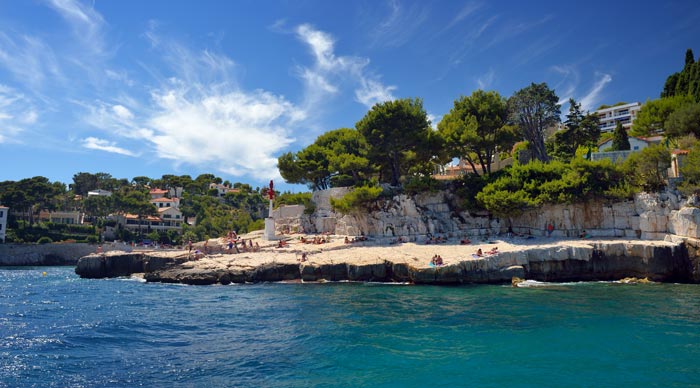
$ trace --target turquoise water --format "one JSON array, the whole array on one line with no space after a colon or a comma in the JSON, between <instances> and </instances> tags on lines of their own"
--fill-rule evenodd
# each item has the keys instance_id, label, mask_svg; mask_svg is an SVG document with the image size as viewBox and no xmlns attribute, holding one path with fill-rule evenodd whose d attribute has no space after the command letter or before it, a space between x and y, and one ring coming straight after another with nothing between
<instances>
[{"instance_id":1,"label":"turquoise water","mask_svg":"<svg viewBox=\"0 0 700 388\"><path fill-rule=\"evenodd\" d=\"M579 283L515 289L507 286L473 286L451 287L341 283L329 284L275 284L212 286L188 286L144 283L126 279L80 280L70 267L0 269L0 386L17 387L137 387L352 387L559 386L574 387L611 386L700 386L700 285L625 285L609 283Z\"/></svg>"}]
</instances>

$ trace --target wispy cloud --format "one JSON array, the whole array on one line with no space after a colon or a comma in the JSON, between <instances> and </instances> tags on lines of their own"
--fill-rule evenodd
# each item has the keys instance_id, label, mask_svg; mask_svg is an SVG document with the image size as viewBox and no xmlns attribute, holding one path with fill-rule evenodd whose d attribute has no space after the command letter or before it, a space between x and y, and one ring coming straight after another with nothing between
<instances>
[{"instance_id":1,"label":"wispy cloud","mask_svg":"<svg viewBox=\"0 0 700 388\"><path fill-rule=\"evenodd\" d=\"M49 0L47 4L52 8L70 24L74 34L83 44L83 48L89 48L93 54L101 54L104 48L102 37L102 28L104 24L104 20L102 16L92 8L81 2L74 0Z\"/></svg>"},{"instance_id":2,"label":"wispy cloud","mask_svg":"<svg viewBox=\"0 0 700 388\"><path fill-rule=\"evenodd\" d=\"M502 23L500 29L493 34L491 40L487 42L482 46L482 50L486 50L504 41L520 35L534 28L549 22L553 17L553 15L546 15L541 18L533 21L516 23Z\"/></svg>"},{"instance_id":3,"label":"wispy cloud","mask_svg":"<svg viewBox=\"0 0 700 388\"><path fill-rule=\"evenodd\" d=\"M96 150L128 156L134 157L138 155L124 148L116 146L114 142L111 142L106 140L93 137L89 137L81 140L82 145L84 148Z\"/></svg>"},{"instance_id":4,"label":"wispy cloud","mask_svg":"<svg viewBox=\"0 0 700 388\"><path fill-rule=\"evenodd\" d=\"M17 142L21 142L20 136L25 130L26 126L35 124L38 118L38 113L29 99L14 89L0 83L0 143Z\"/></svg>"},{"instance_id":5,"label":"wispy cloud","mask_svg":"<svg viewBox=\"0 0 700 388\"><path fill-rule=\"evenodd\" d=\"M480 8L482 7L482 3L478 2L470 1L465 4L460 10L452 19L441 31L441 33L451 29L452 28L463 21L464 19L473 14Z\"/></svg>"},{"instance_id":6,"label":"wispy cloud","mask_svg":"<svg viewBox=\"0 0 700 388\"><path fill-rule=\"evenodd\" d=\"M550 67L550 70L558 74L562 78L553 86L560 99L558 103L560 105L567 103L569 99L573 97L580 78L578 70L575 66L565 65L555 65Z\"/></svg>"},{"instance_id":7,"label":"wispy cloud","mask_svg":"<svg viewBox=\"0 0 700 388\"><path fill-rule=\"evenodd\" d=\"M309 67L301 67L297 70L305 83L306 93L306 101L304 105L309 110L312 106L318 109L318 105L325 101L325 97L339 92L341 84L349 84L355 88L355 97L357 101L369 108L376 103L394 99L392 92L397 87L384 85L378 76L371 74L367 69L370 59L353 56L337 56L334 51L335 40L330 34L316 29L308 24L302 24L296 28L297 37L309 47L314 58L314 64Z\"/></svg>"},{"instance_id":8,"label":"wispy cloud","mask_svg":"<svg viewBox=\"0 0 700 388\"><path fill-rule=\"evenodd\" d=\"M188 165L212 169L235 176L278 178L277 155L294 140L292 133L306 117L305 111L283 97L264 90L247 91L239 88L235 76L235 62L227 56L210 50L195 51L171 39L162 37L153 29L145 37L163 58L165 70L151 72L156 83L151 92L150 101L138 103L127 94L112 102L99 101L92 103L78 102L85 110L84 122L114 139L84 141L83 147L112 152L127 151L113 142L119 140L127 141L143 149L139 154L146 153L160 159L171 160L176 165Z\"/></svg>"},{"instance_id":9,"label":"wispy cloud","mask_svg":"<svg viewBox=\"0 0 700 388\"><path fill-rule=\"evenodd\" d=\"M428 19L430 11L427 5L421 2L415 2L406 7L400 0L388 0L384 3L388 9L388 12L379 23L369 30L371 46L399 47L408 42L414 35L420 31L421 27Z\"/></svg>"},{"instance_id":10,"label":"wispy cloud","mask_svg":"<svg viewBox=\"0 0 700 388\"><path fill-rule=\"evenodd\" d=\"M487 72L476 79L477 87L480 89L485 90L490 87L493 83L495 79L495 72L492 67Z\"/></svg>"},{"instance_id":11,"label":"wispy cloud","mask_svg":"<svg viewBox=\"0 0 700 388\"><path fill-rule=\"evenodd\" d=\"M0 65L6 68L13 76L17 82L27 86L30 89L39 92L48 78L62 79L63 75L55 54L51 46L40 39L36 37L15 33L15 39L4 32L0 32Z\"/></svg>"},{"instance_id":12,"label":"wispy cloud","mask_svg":"<svg viewBox=\"0 0 700 388\"><path fill-rule=\"evenodd\" d=\"M586 95L581 98L580 102L583 110L588 111L593 110L600 100L601 94L605 86L613 80L611 75L604 73L596 73L596 80L592 88Z\"/></svg>"}]
</instances>

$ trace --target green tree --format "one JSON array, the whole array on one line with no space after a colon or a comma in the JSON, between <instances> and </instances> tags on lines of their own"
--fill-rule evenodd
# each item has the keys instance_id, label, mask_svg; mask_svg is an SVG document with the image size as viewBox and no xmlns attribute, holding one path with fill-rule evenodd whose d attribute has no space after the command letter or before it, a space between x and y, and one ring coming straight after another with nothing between
<instances>
[{"instance_id":1,"label":"green tree","mask_svg":"<svg viewBox=\"0 0 700 388\"><path fill-rule=\"evenodd\" d=\"M685 159L683 164L680 169L681 175L683 180L679 186L679 188L685 195L696 195L700 194L700 145L697 145L692 148Z\"/></svg>"},{"instance_id":2,"label":"green tree","mask_svg":"<svg viewBox=\"0 0 700 388\"><path fill-rule=\"evenodd\" d=\"M627 133L620 121L617 121L615 129L613 133L612 146L612 151L619 151L630 150L631 147Z\"/></svg>"},{"instance_id":3,"label":"green tree","mask_svg":"<svg viewBox=\"0 0 700 388\"><path fill-rule=\"evenodd\" d=\"M366 140L369 147L367 158L373 164L379 167L379 182L387 182L394 186L399 186L400 178L408 172L411 165L418 165L429 161L434 150L426 149L435 142L431 140L431 131L430 124L421 99L402 99L375 104L371 109L360 121L356 123L356 127Z\"/></svg>"},{"instance_id":4,"label":"green tree","mask_svg":"<svg viewBox=\"0 0 700 388\"><path fill-rule=\"evenodd\" d=\"M563 161L568 161L574 157L577 149L582 146L594 146L600 137L599 119L596 115L590 114L583 114L580 103L577 103L573 98L569 98L569 111L565 125L565 129L556 132L553 137L551 143L552 155Z\"/></svg>"},{"instance_id":5,"label":"green tree","mask_svg":"<svg viewBox=\"0 0 700 388\"><path fill-rule=\"evenodd\" d=\"M687 104L669 115L669 116L665 123L666 132L665 133L667 137L676 138L691 134L700 139L700 103Z\"/></svg>"},{"instance_id":6,"label":"green tree","mask_svg":"<svg viewBox=\"0 0 700 388\"><path fill-rule=\"evenodd\" d=\"M88 191L94 190L98 188L98 179L97 175L85 172L81 172L73 175L73 184L70 185L71 190L76 194L85 197L87 196Z\"/></svg>"},{"instance_id":7,"label":"green tree","mask_svg":"<svg viewBox=\"0 0 700 388\"><path fill-rule=\"evenodd\" d=\"M665 187L665 180L667 175L667 171L671 164L671 156L668 150L662 145L654 145L637 152L631 153L623 165L630 180L634 186L648 192L655 192L659 191Z\"/></svg>"},{"instance_id":8,"label":"green tree","mask_svg":"<svg viewBox=\"0 0 700 388\"><path fill-rule=\"evenodd\" d=\"M666 121L671 114L681 108L694 102L692 97L685 95L677 95L648 101L642 106L633 123L630 131L630 135L635 136L648 136L662 132Z\"/></svg>"},{"instance_id":9,"label":"green tree","mask_svg":"<svg viewBox=\"0 0 700 388\"><path fill-rule=\"evenodd\" d=\"M528 141L535 158L541 161L549 161L544 142L545 130L560 121L560 108L558 104L558 98L553 90L549 89L546 83L537 84L533 83L531 85L516 92L508 101L511 120L519 125L526 141Z\"/></svg>"},{"instance_id":10,"label":"green tree","mask_svg":"<svg viewBox=\"0 0 700 388\"><path fill-rule=\"evenodd\" d=\"M687 49L685 55L685 61L683 69L679 72L674 73L669 76L665 82L661 97L686 96L690 96L695 102L700 102L700 62L695 62L692 49Z\"/></svg>"},{"instance_id":11,"label":"green tree","mask_svg":"<svg viewBox=\"0 0 700 388\"><path fill-rule=\"evenodd\" d=\"M450 158L461 158L467 161L476 175L491 173L491 166L493 158L499 150L510 149L518 138L517 127L508 125L508 113L507 100L494 91L475 90L469 97L463 96L456 100L452 109L442 119L438 125L438 131L443 139L447 154ZM479 171L476 165L480 166Z\"/></svg>"}]
</instances>

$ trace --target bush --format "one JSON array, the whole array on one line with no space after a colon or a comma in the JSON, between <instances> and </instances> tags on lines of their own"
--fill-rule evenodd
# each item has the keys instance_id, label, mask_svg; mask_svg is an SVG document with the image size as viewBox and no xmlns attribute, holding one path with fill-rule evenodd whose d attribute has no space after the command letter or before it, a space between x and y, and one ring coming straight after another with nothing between
<instances>
[{"instance_id":1,"label":"bush","mask_svg":"<svg viewBox=\"0 0 700 388\"><path fill-rule=\"evenodd\" d=\"M662 190L666 184L667 171L671 164L671 156L669 150L662 145L656 145L645 148L639 152L635 152L629 155L623 166L632 185L645 191L650 192L657 192Z\"/></svg>"},{"instance_id":2,"label":"bush","mask_svg":"<svg viewBox=\"0 0 700 388\"><path fill-rule=\"evenodd\" d=\"M37 242L39 244L44 244L53 243L53 241L50 237L44 236L40 238L39 238Z\"/></svg>"},{"instance_id":3,"label":"bush","mask_svg":"<svg viewBox=\"0 0 700 388\"><path fill-rule=\"evenodd\" d=\"M366 208L380 196L382 192L382 187L377 187L364 186L362 187L357 187L341 198L337 199L333 198L330 199L331 207L336 211L346 214Z\"/></svg>"},{"instance_id":4,"label":"bush","mask_svg":"<svg viewBox=\"0 0 700 388\"><path fill-rule=\"evenodd\" d=\"M435 192L440 190L444 188L442 183L434 178L430 176L412 176L405 182L403 186L405 193L410 194L415 194L427 192Z\"/></svg>"},{"instance_id":5,"label":"bush","mask_svg":"<svg viewBox=\"0 0 700 388\"><path fill-rule=\"evenodd\" d=\"M99 239L98 236L92 235L88 236L87 235L86 241L91 244L98 243Z\"/></svg>"}]
</instances>

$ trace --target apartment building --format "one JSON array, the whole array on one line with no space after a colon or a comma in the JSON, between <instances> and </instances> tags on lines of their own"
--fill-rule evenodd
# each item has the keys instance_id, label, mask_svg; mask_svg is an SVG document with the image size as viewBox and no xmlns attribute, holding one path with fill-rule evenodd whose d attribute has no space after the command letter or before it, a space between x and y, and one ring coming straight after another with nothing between
<instances>
[{"instance_id":1,"label":"apartment building","mask_svg":"<svg viewBox=\"0 0 700 388\"><path fill-rule=\"evenodd\" d=\"M6 238L6 234L7 224L9 209L8 207L0 206L0 240L3 244L4 243Z\"/></svg>"},{"instance_id":2,"label":"apartment building","mask_svg":"<svg viewBox=\"0 0 700 388\"><path fill-rule=\"evenodd\" d=\"M624 129L628 131L641 108L641 103L635 101L634 103L624 104L594 111L592 113L598 116L600 122L599 127L602 132L611 132L615 129L617 122L621 122Z\"/></svg>"}]
</instances>

